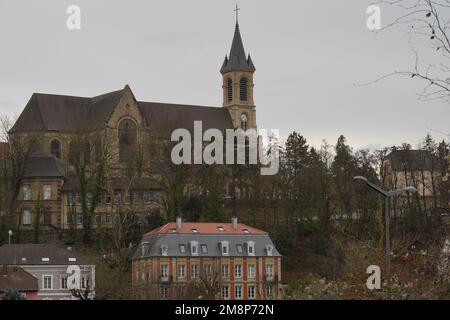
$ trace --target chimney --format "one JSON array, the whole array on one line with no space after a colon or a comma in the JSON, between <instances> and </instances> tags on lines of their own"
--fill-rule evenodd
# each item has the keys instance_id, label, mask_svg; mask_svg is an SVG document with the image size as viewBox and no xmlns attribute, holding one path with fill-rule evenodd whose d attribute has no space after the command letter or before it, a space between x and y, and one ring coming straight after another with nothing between
<instances>
[{"instance_id":1,"label":"chimney","mask_svg":"<svg viewBox=\"0 0 450 320\"><path fill-rule=\"evenodd\" d=\"M180 229L182 226L182 219L181 217L177 217L176 220L176 229Z\"/></svg>"},{"instance_id":2,"label":"chimney","mask_svg":"<svg viewBox=\"0 0 450 320\"><path fill-rule=\"evenodd\" d=\"M232 217L232 228L233 230L237 230L238 228L238 218L236 217Z\"/></svg>"}]
</instances>

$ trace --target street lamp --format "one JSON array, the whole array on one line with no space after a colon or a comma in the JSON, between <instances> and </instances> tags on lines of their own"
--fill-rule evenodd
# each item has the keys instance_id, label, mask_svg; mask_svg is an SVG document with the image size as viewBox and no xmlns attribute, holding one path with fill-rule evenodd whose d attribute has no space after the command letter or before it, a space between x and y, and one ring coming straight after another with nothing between
<instances>
[{"instance_id":1,"label":"street lamp","mask_svg":"<svg viewBox=\"0 0 450 320\"><path fill-rule=\"evenodd\" d=\"M390 225L389 202L390 198L394 196L398 195L404 192L412 193L417 192L416 187L407 187L400 189L391 191L387 191L382 189L374 184L368 181L367 177L359 176L355 176L353 179L357 181L365 183L368 187L374 190L383 196L385 200L385 245L385 259L386 259L385 263L386 275L388 286L390 282L390 251L391 253L390 244Z\"/></svg>"},{"instance_id":2,"label":"street lamp","mask_svg":"<svg viewBox=\"0 0 450 320\"><path fill-rule=\"evenodd\" d=\"M9 245L11 245L11 237L13 234L12 230L10 230L8 231L9 241Z\"/></svg>"}]
</instances>

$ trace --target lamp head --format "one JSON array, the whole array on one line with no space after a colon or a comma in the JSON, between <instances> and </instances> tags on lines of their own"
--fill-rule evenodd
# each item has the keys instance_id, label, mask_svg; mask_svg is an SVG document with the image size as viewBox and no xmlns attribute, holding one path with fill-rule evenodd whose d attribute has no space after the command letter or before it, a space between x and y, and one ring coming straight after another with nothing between
<instances>
[{"instance_id":1,"label":"lamp head","mask_svg":"<svg viewBox=\"0 0 450 320\"><path fill-rule=\"evenodd\" d=\"M353 179L357 181L367 183L368 181L366 177L360 176L355 176Z\"/></svg>"},{"instance_id":2,"label":"lamp head","mask_svg":"<svg viewBox=\"0 0 450 320\"><path fill-rule=\"evenodd\" d=\"M8 232L9 236L12 236L13 234L12 230L9 230Z\"/></svg>"},{"instance_id":3,"label":"lamp head","mask_svg":"<svg viewBox=\"0 0 450 320\"><path fill-rule=\"evenodd\" d=\"M407 187L404 189L406 192L413 193L417 192L417 189L414 187L410 187L412 186L408 187Z\"/></svg>"}]
</instances>

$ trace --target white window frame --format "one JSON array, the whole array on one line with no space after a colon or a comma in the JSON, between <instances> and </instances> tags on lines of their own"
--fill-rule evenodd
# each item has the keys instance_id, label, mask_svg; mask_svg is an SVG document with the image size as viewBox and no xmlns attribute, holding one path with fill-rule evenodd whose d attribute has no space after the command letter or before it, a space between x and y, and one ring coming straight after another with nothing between
<instances>
[{"instance_id":1,"label":"white window frame","mask_svg":"<svg viewBox=\"0 0 450 320\"><path fill-rule=\"evenodd\" d=\"M248 285L248 299L254 299L256 298L255 291L255 286L253 285Z\"/></svg>"},{"instance_id":2,"label":"white window frame","mask_svg":"<svg viewBox=\"0 0 450 320\"><path fill-rule=\"evenodd\" d=\"M178 267L178 278L181 279L185 279L186 277L186 268L185 264L179 264Z\"/></svg>"},{"instance_id":3,"label":"white window frame","mask_svg":"<svg viewBox=\"0 0 450 320\"><path fill-rule=\"evenodd\" d=\"M273 256L273 246L269 245L268 246L267 244L266 249L267 256Z\"/></svg>"},{"instance_id":4,"label":"white window frame","mask_svg":"<svg viewBox=\"0 0 450 320\"><path fill-rule=\"evenodd\" d=\"M249 256L255 256L255 242L253 241L248 241L247 244L247 251Z\"/></svg>"},{"instance_id":5,"label":"white window frame","mask_svg":"<svg viewBox=\"0 0 450 320\"><path fill-rule=\"evenodd\" d=\"M191 241L190 243L191 251L191 255L194 256L198 256L199 252L199 243L196 241Z\"/></svg>"},{"instance_id":6,"label":"white window frame","mask_svg":"<svg viewBox=\"0 0 450 320\"><path fill-rule=\"evenodd\" d=\"M222 264L221 267L221 273L222 277L227 278L229 277L229 265L227 264Z\"/></svg>"},{"instance_id":7,"label":"white window frame","mask_svg":"<svg viewBox=\"0 0 450 320\"><path fill-rule=\"evenodd\" d=\"M221 289L221 293L222 299L227 300L230 298L229 291L229 286L227 285L223 285Z\"/></svg>"},{"instance_id":8,"label":"white window frame","mask_svg":"<svg viewBox=\"0 0 450 320\"><path fill-rule=\"evenodd\" d=\"M43 274L42 277L42 289L45 290L53 290L53 275L49 274ZM50 288L46 288L45 285L46 285L45 280L47 277L50 278Z\"/></svg>"},{"instance_id":9,"label":"white window frame","mask_svg":"<svg viewBox=\"0 0 450 320\"><path fill-rule=\"evenodd\" d=\"M68 288L68 276L64 275L62 275L61 278L60 288L63 290L67 290ZM65 279L65 288L63 285Z\"/></svg>"},{"instance_id":10,"label":"white window frame","mask_svg":"<svg viewBox=\"0 0 450 320\"><path fill-rule=\"evenodd\" d=\"M192 264L191 267L191 278L193 279L197 279L198 277L198 265L196 264Z\"/></svg>"},{"instance_id":11,"label":"white window frame","mask_svg":"<svg viewBox=\"0 0 450 320\"><path fill-rule=\"evenodd\" d=\"M234 269L235 273L234 274L235 278L242 278L242 265L240 264L235 264L235 271ZM239 272L236 271L240 270L239 271Z\"/></svg>"},{"instance_id":12,"label":"white window frame","mask_svg":"<svg viewBox=\"0 0 450 320\"><path fill-rule=\"evenodd\" d=\"M266 276L271 276L275 275L273 273L273 265L271 264L266 264Z\"/></svg>"},{"instance_id":13,"label":"white window frame","mask_svg":"<svg viewBox=\"0 0 450 320\"><path fill-rule=\"evenodd\" d=\"M52 198L52 186L48 184L44 184L42 188L43 192L43 200L51 200Z\"/></svg>"},{"instance_id":14,"label":"white window frame","mask_svg":"<svg viewBox=\"0 0 450 320\"><path fill-rule=\"evenodd\" d=\"M252 278L251 279L255 278L256 274L255 273L255 264L248 264L247 269L247 274L248 278Z\"/></svg>"},{"instance_id":15,"label":"white window frame","mask_svg":"<svg viewBox=\"0 0 450 320\"><path fill-rule=\"evenodd\" d=\"M31 225L31 210L29 209L23 209L22 216L22 224L25 225ZM24 214L27 213L27 215ZM24 218L27 217L27 219Z\"/></svg>"},{"instance_id":16,"label":"white window frame","mask_svg":"<svg viewBox=\"0 0 450 320\"><path fill-rule=\"evenodd\" d=\"M23 200L26 201L31 201L32 199L32 189L30 185L26 184L27 185L23 185L22 189L23 195ZM27 193L26 191L27 189Z\"/></svg>"},{"instance_id":17,"label":"white window frame","mask_svg":"<svg viewBox=\"0 0 450 320\"><path fill-rule=\"evenodd\" d=\"M234 298L238 300L242 299L242 285L235 285L235 294ZM239 295L238 293L239 291Z\"/></svg>"},{"instance_id":18,"label":"white window frame","mask_svg":"<svg viewBox=\"0 0 450 320\"><path fill-rule=\"evenodd\" d=\"M169 277L169 265L167 264L161 264L161 268L160 273L161 271L161 277Z\"/></svg>"},{"instance_id":19,"label":"white window frame","mask_svg":"<svg viewBox=\"0 0 450 320\"><path fill-rule=\"evenodd\" d=\"M227 241L221 241L221 250L222 256L228 256L229 254L229 242Z\"/></svg>"}]
</instances>

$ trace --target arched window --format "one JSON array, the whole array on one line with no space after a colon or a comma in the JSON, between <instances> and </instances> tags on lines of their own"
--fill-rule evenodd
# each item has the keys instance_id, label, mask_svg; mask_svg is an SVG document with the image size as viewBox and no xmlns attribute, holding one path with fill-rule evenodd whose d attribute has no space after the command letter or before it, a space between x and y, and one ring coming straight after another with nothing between
<instances>
[{"instance_id":1,"label":"arched window","mask_svg":"<svg viewBox=\"0 0 450 320\"><path fill-rule=\"evenodd\" d=\"M228 102L231 102L233 99L233 90L232 81L233 80L229 79L227 81L227 96Z\"/></svg>"},{"instance_id":2,"label":"arched window","mask_svg":"<svg viewBox=\"0 0 450 320\"><path fill-rule=\"evenodd\" d=\"M247 101L248 97L247 93L248 89L248 83L246 78L241 78L240 83L240 100L243 101Z\"/></svg>"},{"instance_id":3,"label":"arched window","mask_svg":"<svg viewBox=\"0 0 450 320\"><path fill-rule=\"evenodd\" d=\"M128 119L124 119L126 120L121 121L119 125L119 133L118 131L119 139L119 158L120 162L126 161L129 154L132 148L136 145L137 141L137 129L135 123Z\"/></svg>"},{"instance_id":4,"label":"arched window","mask_svg":"<svg viewBox=\"0 0 450 320\"><path fill-rule=\"evenodd\" d=\"M61 144L59 140L57 139L53 139L50 144L51 152L54 155L58 158L61 158Z\"/></svg>"}]
</instances>

